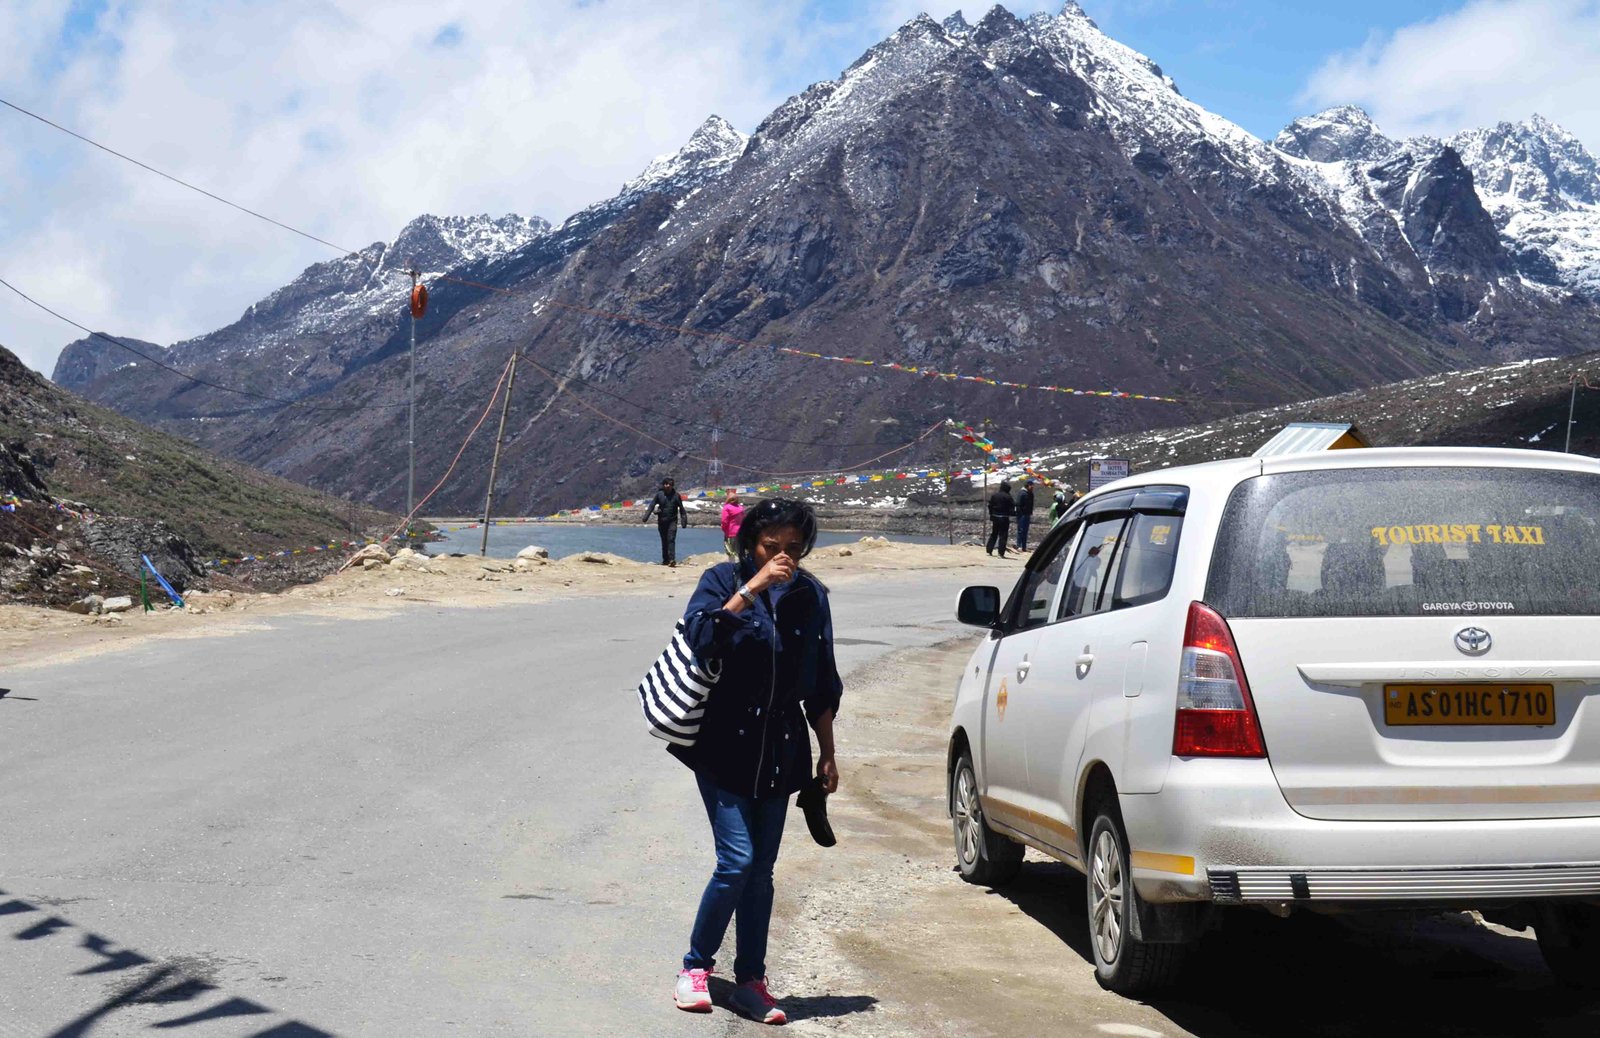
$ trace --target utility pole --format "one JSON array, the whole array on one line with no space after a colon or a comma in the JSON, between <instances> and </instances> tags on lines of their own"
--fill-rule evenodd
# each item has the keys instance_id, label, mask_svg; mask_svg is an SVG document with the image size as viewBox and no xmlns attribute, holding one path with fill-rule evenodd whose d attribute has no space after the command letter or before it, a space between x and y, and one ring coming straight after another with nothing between
<instances>
[{"instance_id":1,"label":"utility pole","mask_svg":"<svg viewBox=\"0 0 1600 1038\"><path fill-rule=\"evenodd\" d=\"M954 424L953 420L946 420L949 427L945 443L946 447L945 488L945 500L947 517L948 541L950 545L954 545L953 490L954 475L953 470L953 449L952 444Z\"/></svg>"},{"instance_id":2,"label":"utility pole","mask_svg":"<svg viewBox=\"0 0 1600 1038\"><path fill-rule=\"evenodd\" d=\"M425 308L426 302L425 288L419 299L419 287L420 271L414 267L409 271L412 281L408 389L408 452L407 515L406 537L408 544L411 539L411 520L415 505L415 357L417 322Z\"/></svg>"},{"instance_id":3,"label":"utility pole","mask_svg":"<svg viewBox=\"0 0 1600 1038\"><path fill-rule=\"evenodd\" d=\"M982 498L980 505L980 528L979 539L987 543L988 531L990 524L988 513L988 504L989 496L987 491L989 470L989 461L992 455L984 450L982 462L984 471ZM985 418L981 424L984 439L993 442L987 434L992 424L991 419Z\"/></svg>"},{"instance_id":4,"label":"utility pole","mask_svg":"<svg viewBox=\"0 0 1600 1038\"><path fill-rule=\"evenodd\" d=\"M507 385L492 459L483 517L483 530L480 551L480 556L486 556L493 494L509 406L514 385L518 349L511 358Z\"/></svg>"},{"instance_id":5,"label":"utility pole","mask_svg":"<svg viewBox=\"0 0 1600 1038\"><path fill-rule=\"evenodd\" d=\"M713 490L720 489L721 477L723 470L719 455L719 445L723 437L722 430L720 426L720 405L713 405L711 412L713 426L710 436L710 457L708 465L707 481L708 487Z\"/></svg>"},{"instance_id":6,"label":"utility pole","mask_svg":"<svg viewBox=\"0 0 1600 1038\"><path fill-rule=\"evenodd\" d=\"M1572 375L1570 382L1569 413L1566 429L1564 452L1570 454L1570 445L1571 435L1574 418L1575 399L1577 380L1577 375Z\"/></svg>"}]
</instances>

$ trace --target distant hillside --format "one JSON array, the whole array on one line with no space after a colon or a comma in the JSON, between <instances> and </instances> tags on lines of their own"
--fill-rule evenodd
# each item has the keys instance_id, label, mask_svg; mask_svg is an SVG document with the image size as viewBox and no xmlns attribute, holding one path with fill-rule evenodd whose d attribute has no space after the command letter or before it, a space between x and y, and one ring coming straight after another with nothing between
<instances>
[{"instance_id":1,"label":"distant hillside","mask_svg":"<svg viewBox=\"0 0 1600 1038\"><path fill-rule=\"evenodd\" d=\"M1563 450L1571 377L1581 378L1573 411L1572 453L1600 456L1600 389L1585 389L1582 376L1600 386L1600 351L1565 358L1532 360L1433 375L1298 403L1288 404L1201 424L1093 440L1039 452L1044 467L1082 488L1090 456L1128 457L1135 472L1249 455L1287 424L1296 421L1354 422L1374 446L1463 446Z\"/></svg>"},{"instance_id":2,"label":"distant hillside","mask_svg":"<svg viewBox=\"0 0 1600 1038\"><path fill-rule=\"evenodd\" d=\"M1044 447L1037 436L1006 432L1003 411L991 438L1034 462L1033 468L1057 481L1085 491L1090 457L1127 458L1134 473L1250 455L1288 423L1299 421L1354 422L1374 446L1468 446L1562 451L1572 377L1580 378L1573 415L1572 453L1600 456L1600 389L1584 388L1584 377L1600 388L1600 351L1565 358L1524 361L1433 375L1317 399L1258 410L1208 422ZM947 529L943 479L911 478L806 488L804 496L819 503L828 526L841 529L886 529L941 534ZM958 536L970 538L981 525L982 479L956 482L951 508ZM968 444L950 446L955 469L979 465L983 457ZM1019 478L1023 470L1011 465L988 477L990 490L1002 477Z\"/></svg>"},{"instance_id":3,"label":"distant hillside","mask_svg":"<svg viewBox=\"0 0 1600 1038\"><path fill-rule=\"evenodd\" d=\"M162 523L205 557L230 552L304 546L347 535L352 527L399 520L362 506L353 514L350 503L215 456L183 439L153 430L56 387L23 365L14 354L0 346L0 491L33 501L49 497L81 503L94 512Z\"/></svg>"}]
</instances>

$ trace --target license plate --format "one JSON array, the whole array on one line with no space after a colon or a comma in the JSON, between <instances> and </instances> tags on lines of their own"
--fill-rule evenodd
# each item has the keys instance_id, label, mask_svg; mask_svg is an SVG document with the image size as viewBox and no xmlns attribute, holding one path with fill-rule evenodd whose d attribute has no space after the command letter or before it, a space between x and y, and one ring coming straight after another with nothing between
<instances>
[{"instance_id":1,"label":"license plate","mask_svg":"<svg viewBox=\"0 0 1600 1038\"><path fill-rule=\"evenodd\" d=\"M1392 684L1384 686L1385 722L1391 726L1424 725L1553 725L1555 721L1553 685L1545 684Z\"/></svg>"}]
</instances>

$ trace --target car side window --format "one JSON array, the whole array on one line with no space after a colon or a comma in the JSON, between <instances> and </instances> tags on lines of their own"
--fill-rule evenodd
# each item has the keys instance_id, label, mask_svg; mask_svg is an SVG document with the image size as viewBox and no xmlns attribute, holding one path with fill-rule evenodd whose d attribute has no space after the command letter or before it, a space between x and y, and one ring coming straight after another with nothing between
<instances>
[{"instance_id":1,"label":"car side window","mask_svg":"<svg viewBox=\"0 0 1600 1038\"><path fill-rule=\"evenodd\" d=\"M1183 521L1181 516L1141 514L1134 515L1129 524L1118 567L1118 575L1111 598L1110 609L1121 609L1158 601L1166 595L1174 575L1177 549Z\"/></svg>"},{"instance_id":2,"label":"car side window","mask_svg":"<svg viewBox=\"0 0 1600 1038\"><path fill-rule=\"evenodd\" d=\"M1068 569L1067 583L1057 616L1062 619L1095 613L1109 606L1109 597L1103 594L1127 520L1122 516L1087 523L1079 539Z\"/></svg>"},{"instance_id":3,"label":"car side window","mask_svg":"<svg viewBox=\"0 0 1600 1038\"><path fill-rule=\"evenodd\" d=\"M1017 591L1021 598L1017 606L1015 630L1023 630L1050 622L1052 605L1055 601L1074 539L1064 531L1057 531L1040 547L1040 554L1032 560Z\"/></svg>"}]
</instances>

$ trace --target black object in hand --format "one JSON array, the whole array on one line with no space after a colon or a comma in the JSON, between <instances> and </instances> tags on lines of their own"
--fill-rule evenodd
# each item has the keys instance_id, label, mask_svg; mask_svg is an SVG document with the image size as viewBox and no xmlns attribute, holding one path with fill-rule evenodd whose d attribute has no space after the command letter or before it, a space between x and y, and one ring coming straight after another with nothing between
<instances>
[{"instance_id":1,"label":"black object in hand","mask_svg":"<svg viewBox=\"0 0 1600 1038\"><path fill-rule=\"evenodd\" d=\"M837 841L826 816L826 800L828 795L824 788L824 780L822 776L815 776L799 793L796 802L797 806L803 811L810 834L816 843L824 847L834 846Z\"/></svg>"}]
</instances>

